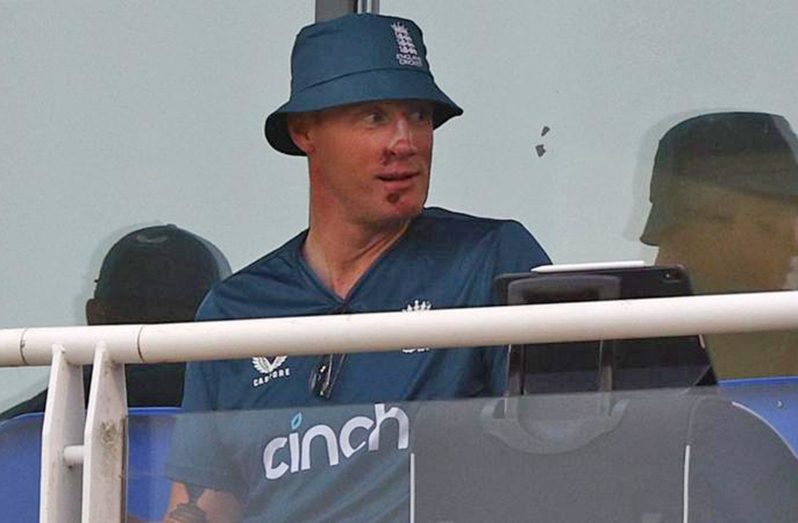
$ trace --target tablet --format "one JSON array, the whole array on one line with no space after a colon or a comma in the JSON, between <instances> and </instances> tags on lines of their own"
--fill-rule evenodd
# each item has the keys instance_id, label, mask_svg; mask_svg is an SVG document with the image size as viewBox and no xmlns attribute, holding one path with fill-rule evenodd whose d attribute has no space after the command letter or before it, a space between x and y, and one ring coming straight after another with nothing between
<instances>
[{"instance_id":1,"label":"tablet","mask_svg":"<svg viewBox=\"0 0 798 523\"><path fill-rule=\"evenodd\" d=\"M508 394L553 393L689 387L717 384L709 356L701 335L635 339L510 345L508 372ZM540 271L499 275L494 282L499 302L512 305L681 296L693 294L687 271L683 266L642 266L637 264L593 266L547 266Z\"/></svg>"}]
</instances>

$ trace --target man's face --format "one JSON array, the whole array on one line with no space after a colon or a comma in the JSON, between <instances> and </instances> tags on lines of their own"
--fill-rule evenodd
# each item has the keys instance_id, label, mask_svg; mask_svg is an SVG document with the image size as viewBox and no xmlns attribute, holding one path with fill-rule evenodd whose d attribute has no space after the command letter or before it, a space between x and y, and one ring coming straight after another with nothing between
<instances>
[{"instance_id":1,"label":"man's face","mask_svg":"<svg viewBox=\"0 0 798 523\"><path fill-rule=\"evenodd\" d=\"M698 212L684 213L683 217L690 217L682 224L674 227L662 237L657 263L684 263L691 271L696 289L701 292L744 292L782 289L796 281L795 270L791 265L798 254L798 199L778 198L720 188L717 192L718 198L714 207L705 206Z\"/></svg>"},{"instance_id":2,"label":"man's face","mask_svg":"<svg viewBox=\"0 0 798 523\"><path fill-rule=\"evenodd\" d=\"M310 164L312 212L325 218L336 218L355 224L379 227L414 217L421 212L428 193L433 136L432 104L424 101L379 101L343 106L300 117L292 123L292 138L308 156Z\"/></svg>"}]
</instances>

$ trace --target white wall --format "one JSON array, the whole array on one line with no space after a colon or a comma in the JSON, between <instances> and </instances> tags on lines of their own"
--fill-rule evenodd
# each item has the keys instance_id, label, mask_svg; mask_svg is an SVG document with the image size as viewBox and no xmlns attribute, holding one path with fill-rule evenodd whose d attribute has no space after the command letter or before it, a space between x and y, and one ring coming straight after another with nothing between
<instances>
[{"instance_id":1,"label":"white wall","mask_svg":"<svg viewBox=\"0 0 798 523\"><path fill-rule=\"evenodd\" d=\"M691 3L668 1L489 2L474 0L441 2L382 0L382 12L412 16L423 28L438 82L467 112L438 135L434 200L475 212L518 217L534 231L556 260L565 262L651 256L637 241L648 211L648 183L657 141L670 126L691 115L716 110L738 109L777 112L798 125L798 103L794 91L798 81L798 33L795 29L798 2L747 2L736 0L707 0ZM533 147L544 142L549 152L539 159ZM539 136L544 124L552 129L544 139Z\"/></svg>"},{"instance_id":2,"label":"white wall","mask_svg":"<svg viewBox=\"0 0 798 523\"><path fill-rule=\"evenodd\" d=\"M262 134L264 116L287 97L289 54L295 32L313 19L313 2L197 1L132 2L112 0L58 2L34 1L0 3L0 269L0 327L84 324L83 305L90 295L103 255L123 233L149 224L174 222L215 242L237 268L279 244L288 230L298 230L304 225L306 189L301 164L271 152ZM41 387L47 369L0 371L0 382L11 397L4 401L0 390L0 409Z\"/></svg>"},{"instance_id":3,"label":"white wall","mask_svg":"<svg viewBox=\"0 0 798 523\"><path fill-rule=\"evenodd\" d=\"M261 133L265 115L287 99L289 55L294 33L313 18L313 1L273 0L131 2L115 0L56 1L0 1L0 327L79 324L103 255L123 233L148 224L173 222L215 242L237 269L278 245L306 224L306 183L303 161L270 151ZM518 2L382 0L382 12L414 18L425 31L433 69L440 84L467 112L438 131L431 203L479 214L519 218L535 233L557 262L653 257L637 240L647 213L648 176L658 138L671 125L689 115L720 109L745 109L777 112L798 123L796 29L798 2L717 0L692 3L657 1ZM22 381L32 390L41 385L43 370L33 370L35 376L3 373L0 378L9 387ZM534 152L539 142L549 150L541 159ZM544 139L539 136L544 124L552 129ZM14 392L6 404L28 392Z\"/></svg>"}]
</instances>

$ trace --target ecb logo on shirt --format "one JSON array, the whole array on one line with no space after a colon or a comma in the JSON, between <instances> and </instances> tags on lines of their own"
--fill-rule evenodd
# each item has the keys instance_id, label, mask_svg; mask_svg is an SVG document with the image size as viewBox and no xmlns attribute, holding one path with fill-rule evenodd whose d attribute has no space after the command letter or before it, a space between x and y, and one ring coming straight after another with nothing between
<instances>
[{"instance_id":1,"label":"ecb logo on shirt","mask_svg":"<svg viewBox=\"0 0 798 523\"><path fill-rule=\"evenodd\" d=\"M281 368L288 356L278 356L271 359L264 357L253 357L252 362L253 366L261 375L253 379L252 386L257 387L267 384L272 380L278 378L290 377L290 368L286 367Z\"/></svg>"},{"instance_id":2,"label":"ecb logo on shirt","mask_svg":"<svg viewBox=\"0 0 798 523\"><path fill-rule=\"evenodd\" d=\"M402 310L405 312L421 312L430 310L432 306L430 302L425 300L422 301L418 300L414 300L414 302L409 304ZM408 348L402 349L402 352L406 354L411 354L421 352L426 352L430 350L429 347L424 347L420 348Z\"/></svg>"}]
</instances>

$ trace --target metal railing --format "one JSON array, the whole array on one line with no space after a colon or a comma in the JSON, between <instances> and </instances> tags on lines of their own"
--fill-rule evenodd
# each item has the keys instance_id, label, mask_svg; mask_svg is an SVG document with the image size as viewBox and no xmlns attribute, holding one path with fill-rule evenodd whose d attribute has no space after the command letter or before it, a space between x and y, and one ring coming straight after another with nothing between
<instances>
[{"instance_id":1,"label":"metal railing","mask_svg":"<svg viewBox=\"0 0 798 523\"><path fill-rule=\"evenodd\" d=\"M399 312L168 324L16 329L0 329L0 366L52 365L43 428L40 521L50 523L69 521L104 522L123 521L126 456L126 400L124 364L190 361L285 355L304 355L325 352L386 351L419 346L435 348L602 339L615 339L791 329L798 328L798 291L740 294L438 310L411 313ZM82 364L94 364L88 407L84 413Z\"/></svg>"}]
</instances>

